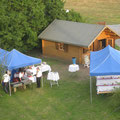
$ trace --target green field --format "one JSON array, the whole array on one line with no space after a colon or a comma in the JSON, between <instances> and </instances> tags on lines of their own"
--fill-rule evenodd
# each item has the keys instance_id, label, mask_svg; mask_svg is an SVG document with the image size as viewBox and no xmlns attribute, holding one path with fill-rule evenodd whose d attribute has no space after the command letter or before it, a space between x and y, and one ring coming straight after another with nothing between
<instances>
[{"instance_id":1,"label":"green field","mask_svg":"<svg viewBox=\"0 0 120 120\"><path fill-rule=\"evenodd\" d=\"M65 9L74 9L76 11L80 12L81 15L87 19L87 22L92 23L102 22L104 21L108 24L120 24L120 0L64 0L66 1L65 5Z\"/></svg>"},{"instance_id":2,"label":"green field","mask_svg":"<svg viewBox=\"0 0 120 120\"><path fill-rule=\"evenodd\" d=\"M46 80L46 77L44 77L44 87L39 89L40 88L36 88L36 84L34 84L34 86L29 87L25 90L21 89L19 91L18 89L16 93L13 93L11 97L3 92L2 88L0 88L0 120L120 120L120 118L119 111L113 113L114 109L114 108L110 101L110 95L96 95L96 92L95 81L93 78L93 104L90 104L89 93L89 71L87 68L83 68L83 66L80 66L80 71L75 73L72 73L68 72L68 66L70 63L63 61L53 59L49 58L43 58L43 61L47 61L47 63L51 65L53 71L58 71L60 75L59 87L55 86L54 85L51 89L50 86L49 81Z\"/></svg>"}]
</instances>

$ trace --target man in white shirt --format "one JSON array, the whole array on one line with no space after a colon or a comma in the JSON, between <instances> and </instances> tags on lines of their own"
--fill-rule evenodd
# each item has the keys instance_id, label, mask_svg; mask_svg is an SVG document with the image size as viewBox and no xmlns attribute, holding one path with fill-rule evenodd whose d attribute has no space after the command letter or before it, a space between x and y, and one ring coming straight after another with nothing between
<instances>
[{"instance_id":1,"label":"man in white shirt","mask_svg":"<svg viewBox=\"0 0 120 120\"><path fill-rule=\"evenodd\" d=\"M4 90L7 94L9 90L9 85L10 77L7 72L6 70L6 72L3 76L4 88Z\"/></svg>"},{"instance_id":2,"label":"man in white shirt","mask_svg":"<svg viewBox=\"0 0 120 120\"><path fill-rule=\"evenodd\" d=\"M41 86L41 82L42 72L40 68L38 66L37 69L37 75L36 73L37 80L37 88L40 88Z\"/></svg>"}]
</instances>

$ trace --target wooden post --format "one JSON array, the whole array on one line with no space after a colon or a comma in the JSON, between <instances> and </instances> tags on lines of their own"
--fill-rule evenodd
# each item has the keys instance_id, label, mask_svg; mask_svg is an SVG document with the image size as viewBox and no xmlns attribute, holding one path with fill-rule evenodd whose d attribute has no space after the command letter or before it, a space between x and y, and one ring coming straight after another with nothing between
<instances>
[{"instance_id":1,"label":"wooden post","mask_svg":"<svg viewBox=\"0 0 120 120\"><path fill-rule=\"evenodd\" d=\"M77 48L79 49L78 55L79 59L79 63L82 64L82 59L83 51L81 47Z\"/></svg>"},{"instance_id":2,"label":"wooden post","mask_svg":"<svg viewBox=\"0 0 120 120\"><path fill-rule=\"evenodd\" d=\"M108 46L108 38L106 38L106 46Z\"/></svg>"},{"instance_id":3,"label":"wooden post","mask_svg":"<svg viewBox=\"0 0 120 120\"><path fill-rule=\"evenodd\" d=\"M45 42L45 40L42 40L42 54L44 54Z\"/></svg>"},{"instance_id":4,"label":"wooden post","mask_svg":"<svg viewBox=\"0 0 120 120\"><path fill-rule=\"evenodd\" d=\"M16 86L14 89L14 92L16 92Z\"/></svg>"},{"instance_id":5,"label":"wooden post","mask_svg":"<svg viewBox=\"0 0 120 120\"><path fill-rule=\"evenodd\" d=\"M26 85L23 85L23 88L26 89Z\"/></svg>"},{"instance_id":6,"label":"wooden post","mask_svg":"<svg viewBox=\"0 0 120 120\"><path fill-rule=\"evenodd\" d=\"M116 40L112 39L112 47L115 48L114 41Z\"/></svg>"}]
</instances>

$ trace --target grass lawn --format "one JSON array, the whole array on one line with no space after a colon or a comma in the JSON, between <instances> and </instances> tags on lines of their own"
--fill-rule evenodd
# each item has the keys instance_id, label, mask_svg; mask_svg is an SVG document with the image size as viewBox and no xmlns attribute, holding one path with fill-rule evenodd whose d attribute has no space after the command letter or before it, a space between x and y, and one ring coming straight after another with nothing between
<instances>
[{"instance_id":1,"label":"grass lawn","mask_svg":"<svg viewBox=\"0 0 120 120\"><path fill-rule=\"evenodd\" d=\"M87 18L87 22L91 23L95 23L99 22L104 21L108 24L120 24L120 9L119 4L120 6L120 0L66 0L65 7L65 9L74 9L76 11L80 12L83 17Z\"/></svg>"},{"instance_id":2,"label":"grass lawn","mask_svg":"<svg viewBox=\"0 0 120 120\"><path fill-rule=\"evenodd\" d=\"M54 59L48 58L43 58L44 61L48 61L46 62L51 65L53 71L58 71L60 75L60 79L61 78L59 82L60 86L59 87L55 86L52 87L54 88L50 88L49 81L48 82L44 76L44 87L39 89L40 88L36 88L36 84L35 83L33 87L34 88L30 87L25 90L19 90L18 89L16 93L13 93L11 97L3 92L2 88L0 88L0 120L120 120L120 118L119 111L112 113L114 109L110 101L110 95L96 95L96 92L95 81L93 78L93 104L90 104L89 93L89 71L87 68L83 68L83 66L80 66L80 71L75 73L72 73L68 72L68 66L70 63L63 61L59 61Z\"/></svg>"}]
</instances>

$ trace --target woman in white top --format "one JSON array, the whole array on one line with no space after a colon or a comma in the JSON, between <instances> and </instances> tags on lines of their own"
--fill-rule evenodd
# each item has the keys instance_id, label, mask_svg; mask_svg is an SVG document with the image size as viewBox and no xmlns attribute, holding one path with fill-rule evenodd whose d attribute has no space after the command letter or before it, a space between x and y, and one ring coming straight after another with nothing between
<instances>
[{"instance_id":1,"label":"woman in white top","mask_svg":"<svg viewBox=\"0 0 120 120\"><path fill-rule=\"evenodd\" d=\"M37 81L37 87L40 88L41 86L41 82L42 72L38 66L37 68L37 75L36 73Z\"/></svg>"}]
</instances>

